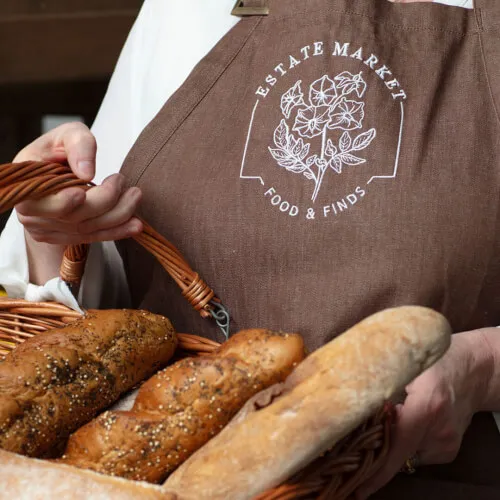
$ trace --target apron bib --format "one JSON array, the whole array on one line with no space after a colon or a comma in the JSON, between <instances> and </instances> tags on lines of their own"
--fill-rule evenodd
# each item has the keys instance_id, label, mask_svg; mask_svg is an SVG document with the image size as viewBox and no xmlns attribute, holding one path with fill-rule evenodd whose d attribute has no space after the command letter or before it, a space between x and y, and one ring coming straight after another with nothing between
<instances>
[{"instance_id":1,"label":"apron bib","mask_svg":"<svg viewBox=\"0 0 500 500\"><path fill-rule=\"evenodd\" d=\"M500 324L498 215L500 136L494 98L499 99L498 25L484 25L497 19L500 6L491 0L487 14L427 4L394 5L385 0L278 0L270 3L270 16L245 18L213 49L142 134L123 166L123 173L144 191L142 215L179 248L232 312L232 330L257 326L302 332L313 350L367 315L389 306L419 304L435 308L449 319L455 331ZM121 245L135 306L169 315L180 330L216 337L218 327L193 313L168 276L132 242Z\"/></svg>"},{"instance_id":2,"label":"apron bib","mask_svg":"<svg viewBox=\"0 0 500 500\"><path fill-rule=\"evenodd\" d=\"M480 0L473 11L433 4L393 4L385 0L269 0L270 15L243 18L199 64L141 135L125 162L122 173L145 193L140 215L178 247L231 312L231 331L255 326L303 333L309 348L314 350L363 318L384 308L407 304L426 305L446 315L455 332L500 324L500 231L498 214L500 185L500 1ZM215 323L201 320L180 295L177 286L144 250L130 240L119 243L135 307L169 316L178 330L222 340ZM436 490L436 469L444 489L450 481L467 482L478 498L488 498L489 488L500 499L500 475L490 468L475 467L462 458L459 467L432 468L411 479L419 498ZM490 415L478 415L474 421L481 421L481 460L499 458L500 440ZM402 492L411 480L399 478L377 498L411 498ZM461 457L471 457L479 439L475 434L464 444Z\"/></svg>"}]
</instances>

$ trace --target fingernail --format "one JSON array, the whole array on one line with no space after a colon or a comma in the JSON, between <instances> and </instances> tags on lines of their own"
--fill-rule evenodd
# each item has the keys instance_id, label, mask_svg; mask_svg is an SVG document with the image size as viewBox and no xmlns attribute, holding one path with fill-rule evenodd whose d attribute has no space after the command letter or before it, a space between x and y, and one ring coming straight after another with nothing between
<instances>
[{"instance_id":1,"label":"fingernail","mask_svg":"<svg viewBox=\"0 0 500 500\"><path fill-rule=\"evenodd\" d=\"M78 169L81 174L82 175L89 180L93 178L94 170L94 163L91 161L83 160L78 162Z\"/></svg>"},{"instance_id":2,"label":"fingernail","mask_svg":"<svg viewBox=\"0 0 500 500\"><path fill-rule=\"evenodd\" d=\"M130 232L135 233L139 232L142 228L142 226L141 222L137 220L134 220L130 222L129 227Z\"/></svg>"}]
</instances>

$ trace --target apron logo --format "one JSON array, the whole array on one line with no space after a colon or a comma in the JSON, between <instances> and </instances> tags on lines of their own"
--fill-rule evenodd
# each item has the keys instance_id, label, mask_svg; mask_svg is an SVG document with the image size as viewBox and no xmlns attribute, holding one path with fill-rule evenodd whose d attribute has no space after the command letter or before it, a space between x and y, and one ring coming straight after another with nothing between
<instances>
[{"instance_id":1,"label":"apron logo","mask_svg":"<svg viewBox=\"0 0 500 500\"><path fill-rule=\"evenodd\" d=\"M310 201L316 202L325 174L331 170L336 174L341 174L344 168L367 163L364 158L357 156L359 151L366 149L376 137L376 128L351 136L351 132L362 129L364 117L364 102L357 100L362 98L365 93L367 86L362 76L362 72L356 75L346 71L331 79L326 75L312 83L309 88L308 98L306 103L301 87L303 81L299 81L281 97L281 110L287 120L294 114L293 127L291 131L286 120L282 119L279 126L274 130L274 147L268 147L269 151L280 167L292 173L301 174L315 185ZM312 154L309 140L321 136L321 150ZM333 141L329 134L334 131L340 131ZM298 139L293 132L297 132Z\"/></svg>"},{"instance_id":2,"label":"apron logo","mask_svg":"<svg viewBox=\"0 0 500 500\"><path fill-rule=\"evenodd\" d=\"M341 215L359 204L372 190L373 183L395 179L397 175L404 127L405 105L407 94L388 66L381 62L378 56L350 43L333 42L329 49L326 43L319 41L288 55L264 79L265 83L257 88L255 93L258 98L252 110L240 171L240 179L258 181L263 188L261 193L271 206L292 218L307 220L325 219ZM320 67L332 67L331 63L323 60L328 57L336 59L335 66L341 66L337 71L328 72L319 78L307 80L295 78L285 85L287 80L311 62L318 61ZM384 126L373 127L371 122L379 116L380 100L385 91L389 101L384 110L400 117L400 122L385 119ZM258 110L268 101L275 103L263 116ZM373 145L384 148L383 154L376 154ZM369 170L356 168L371 163ZM286 194L291 188L296 194ZM261 147L252 149L254 143ZM372 102L372 95L378 95Z\"/></svg>"}]
</instances>

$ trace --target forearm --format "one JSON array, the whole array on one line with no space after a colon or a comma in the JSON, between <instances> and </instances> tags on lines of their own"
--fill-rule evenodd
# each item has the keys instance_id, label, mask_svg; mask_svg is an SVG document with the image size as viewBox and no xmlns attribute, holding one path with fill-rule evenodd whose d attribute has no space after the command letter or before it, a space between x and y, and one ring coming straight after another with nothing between
<instances>
[{"instance_id":1,"label":"forearm","mask_svg":"<svg viewBox=\"0 0 500 500\"><path fill-rule=\"evenodd\" d=\"M36 242L27 231L25 231L26 247L29 265L29 281L33 284L42 286L49 280L59 276L59 271L65 247L58 245Z\"/></svg>"}]
</instances>

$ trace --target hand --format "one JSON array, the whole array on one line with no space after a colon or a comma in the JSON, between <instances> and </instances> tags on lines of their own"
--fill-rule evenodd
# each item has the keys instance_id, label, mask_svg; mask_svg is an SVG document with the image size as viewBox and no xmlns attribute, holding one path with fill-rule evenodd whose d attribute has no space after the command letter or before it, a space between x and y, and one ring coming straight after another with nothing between
<instances>
[{"instance_id":1,"label":"hand","mask_svg":"<svg viewBox=\"0 0 500 500\"><path fill-rule=\"evenodd\" d=\"M485 342L480 330L453 335L449 350L442 359L412 382L406 389L407 395L404 404L398 406L391 450L383 467L378 473L359 489L356 495L356 500L364 500L391 480L400 470L407 459L416 454L420 465L442 464L452 462L458 454L464 433L471 421L473 414L482 407L488 386L492 364L489 349Z\"/></svg>"},{"instance_id":2,"label":"hand","mask_svg":"<svg viewBox=\"0 0 500 500\"><path fill-rule=\"evenodd\" d=\"M72 244L117 240L138 234L142 229L142 223L133 216L141 197L141 191L137 188L125 189L125 181L122 175L116 174L107 178L101 186L94 187L86 192L79 188L69 188L40 200L22 202L15 207L18 217L33 241L66 246ZM83 180L90 181L95 173L96 141L88 128L80 123L72 123L63 125L40 137L20 152L13 161L18 162L33 160L62 162L66 160L74 173Z\"/></svg>"}]
</instances>

